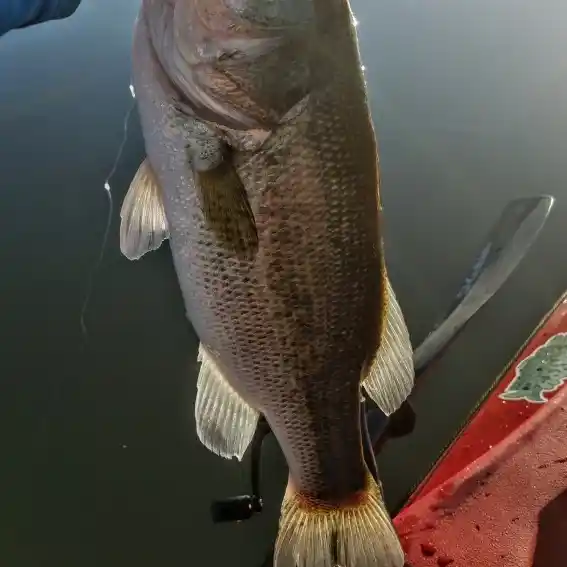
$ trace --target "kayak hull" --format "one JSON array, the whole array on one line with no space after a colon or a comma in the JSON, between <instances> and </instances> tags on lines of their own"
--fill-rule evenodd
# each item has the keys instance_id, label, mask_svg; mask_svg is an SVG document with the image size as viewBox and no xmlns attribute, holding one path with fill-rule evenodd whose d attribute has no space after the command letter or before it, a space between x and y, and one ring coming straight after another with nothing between
<instances>
[{"instance_id":1,"label":"kayak hull","mask_svg":"<svg viewBox=\"0 0 567 567\"><path fill-rule=\"evenodd\" d=\"M565 565L567 554L567 348L563 348L563 340L567 346L567 293L539 325L465 428L414 493L394 522L406 551L408 566L417 567L450 565L472 567L495 565L502 567L557 567Z\"/></svg>"}]
</instances>

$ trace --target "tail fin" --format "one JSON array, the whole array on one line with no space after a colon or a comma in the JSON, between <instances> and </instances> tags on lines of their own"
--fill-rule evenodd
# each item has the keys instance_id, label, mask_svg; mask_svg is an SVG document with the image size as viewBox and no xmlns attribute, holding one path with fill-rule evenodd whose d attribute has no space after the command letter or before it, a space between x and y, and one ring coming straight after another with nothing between
<instances>
[{"instance_id":1,"label":"tail fin","mask_svg":"<svg viewBox=\"0 0 567 567\"><path fill-rule=\"evenodd\" d=\"M289 484L282 506L279 532L275 548L274 567L402 567L404 563L404 554L397 535L385 507L380 489L370 474L368 474L367 488L354 496L347 505L335 506L303 496Z\"/></svg>"}]
</instances>

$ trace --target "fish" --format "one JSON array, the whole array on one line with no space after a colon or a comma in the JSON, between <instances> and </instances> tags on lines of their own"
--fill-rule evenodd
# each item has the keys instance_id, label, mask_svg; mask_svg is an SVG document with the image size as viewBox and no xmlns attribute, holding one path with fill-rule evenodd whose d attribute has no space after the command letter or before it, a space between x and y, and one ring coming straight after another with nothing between
<instances>
[{"instance_id":1,"label":"fish","mask_svg":"<svg viewBox=\"0 0 567 567\"><path fill-rule=\"evenodd\" d=\"M282 505L274 556L274 567L402 567L405 557L384 502L380 479L375 480L364 461L360 417L361 399L370 397L387 416L399 408L413 388L412 340L388 275L383 246L378 149L361 61L354 16L347 0L143 0L135 23L132 53L132 83L146 152L121 207L120 248L126 258L136 261L168 241L188 319L199 339L195 411L196 432L203 445L222 458L243 460L261 415L268 421L290 469Z\"/></svg>"}]
</instances>

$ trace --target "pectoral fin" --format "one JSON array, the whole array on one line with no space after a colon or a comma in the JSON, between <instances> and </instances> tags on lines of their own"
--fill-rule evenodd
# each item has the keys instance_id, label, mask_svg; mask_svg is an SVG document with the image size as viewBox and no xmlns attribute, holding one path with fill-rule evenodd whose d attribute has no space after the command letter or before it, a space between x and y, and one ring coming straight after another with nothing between
<instances>
[{"instance_id":1,"label":"pectoral fin","mask_svg":"<svg viewBox=\"0 0 567 567\"><path fill-rule=\"evenodd\" d=\"M257 411L244 401L225 379L214 359L205 347L200 344L198 359L201 363L197 386L198 391L195 406L195 414L197 434L202 443L211 451L225 458L235 457L241 460L254 435L259 415Z\"/></svg>"},{"instance_id":2,"label":"pectoral fin","mask_svg":"<svg viewBox=\"0 0 567 567\"><path fill-rule=\"evenodd\" d=\"M363 384L368 395L380 408L386 415L390 415L399 408L412 390L414 382L413 351L408 330L394 292L388 278L386 278L385 301L385 316L380 345Z\"/></svg>"},{"instance_id":3,"label":"pectoral fin","mask_svg":"<svg viewBox=\"0 0 567 567\"><path fill-rule=\"evenodd\" d=\"M120 244L121 251L128 259L133 260L141 258L145 253L157 249L169 235L168 225L164 210L161 192L157 179L147 158L140 165L126 195L121 209Z\"/></svg>"},{"instance_id":4,"label":"pectoral fin","mask_svg":"<svg viewBox=\"0 0 567 567\"><path fill-rule=\"evenodd\" d=\"M238 255L250 255L256 251L258 244L258 236L254 216L243 184L231 161L227 158L221 160L216 167L202 171L195 171L196 184L200 194L203 213L207 224L214 233L222 246Z\"/></svg>"}]
</instances>

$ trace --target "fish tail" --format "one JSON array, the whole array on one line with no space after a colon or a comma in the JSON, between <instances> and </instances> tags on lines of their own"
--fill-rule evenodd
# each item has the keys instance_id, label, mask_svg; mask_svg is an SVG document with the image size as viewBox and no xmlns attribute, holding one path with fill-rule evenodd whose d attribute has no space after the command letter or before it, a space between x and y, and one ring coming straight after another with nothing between
<instances>
[{"instance_id":1,"label":"fish tail","mask_svg":"<svg viewBox=\"0 0 567 567\"><path fill-rule=\"evenodd\" d=\"M274 567L381 567L402 567L404 563L404 554L383 500L381 489L368 472L365 488L339 504L332 504L303 495L293 487L293 483L289 482L282 506L279 530L274 557Z\"/></svg>"}]
</instances>

